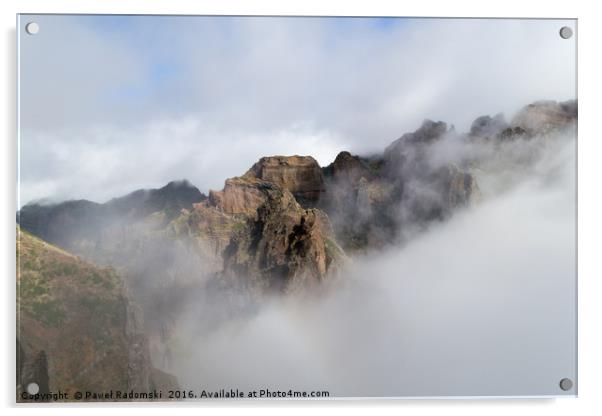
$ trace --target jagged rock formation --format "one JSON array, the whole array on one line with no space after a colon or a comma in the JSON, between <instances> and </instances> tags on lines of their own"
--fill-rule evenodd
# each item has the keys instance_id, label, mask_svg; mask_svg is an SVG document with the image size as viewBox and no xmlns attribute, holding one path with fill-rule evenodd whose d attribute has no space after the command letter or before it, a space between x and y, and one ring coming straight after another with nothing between
<instances>
[{"instance_id":1,"label":"jagged rock formation","mask_svg":"<svg viewBox=\"0 0 602 416\"><path fill-rule=\"evenodd\" d=\"M401 193L401 188L383 176L384 161L380 157L368 158L361 158L344 151L339 153L332 164L324 168L324 172L326 191L320 203L320 208L327 212L332 222L337 240L345 250L352 250L370 247L379 248L394 238L396 226L396 213L393 205L395 200L399 200Z\"/></svg>"},{"instance_id":2,"label":"jagged rock formation","mask_svg":"<svg viewBox=\"0 0 602 416\"><path fill-rule=\"evenodd\" d=\"M473 138L482 139L503 140L528 139L537 136L542 136L559 131L576 122L578 109L577 100L570 100L563 102L559 102L548 100L543 100L524 106L508 124L502 114L498 114L494 117L482 116L476 119L472 124L469 136Z\"/></svg>"},{"instance_id":3,"label":"jagged rock formation","mask_svg":"<svg viewBox=\"0 0 602 416\"><path fill-rule=\"evenodd\" d=\"M404 230L424 227L433 221L447 219L456 209L468 206L480 198L481 194L473 169L486 161L471 157L450 162L436 153L445 152L444 143L455 140L456 148L476 141L487 142L494 146L508 140L527 139L559 131L572 125L577 117L577 104L575 100L565 102L541 101L525 106L508 124L502 114L478 117L472 124L469 134L461 135L444 123L427 120L414 132L405 134L388 146L383 154L365 158L341 151L332 164L323 169L326 190L319 206L327 212L333 224L338 241L347 250L353 250L379 247L403 238Z\"/></svg>"},{"instance_id":4,"label":"jagged rock formation","mask_svg":"<svg viewBox=\"0 0 602 416\"><path fill-rule=\"evenodd\" d=\"M266 191L273 187L291 192L297 203L306 208L319 207L328 214L338 237L342 235L340 223L382 222L381 231L404 222L423 221L446 217L456 207L468 204L478 195L478 186L468 163L433 163L431 153L438 144L453 139L459 142L485 140L496 142L511 139L528 138L560 129L574 122L577 116L577 102L573 100L564 102L540 101L526 106L507 124L502 114L478 117L472 124L469 134L459 135L445 123L426 120L416 131L405 134L390 144L381 155L362 157L343 151L336 158L332 164L322 169L311 156L275 156L262 158L240 177L227 179L223 190L210 192L208 198L187 182L172 182L160 189L147 191L141 190L103 204L82 200L46 206L35 204L25 205L19 213L19 222L25 229L55 244L81 254L95 253L103 249L103 240L114 240L120 232L135 223L151 230L167 230L171 236L185 232L207 236L198 248L209 256L218 257L230 240L234 227L242 227L248 217L253 217L266 200Z\"/></svg>"},{"instance_id":5,"label":"jagged rock formation","mask_svg":"<svg viewBox=\"0 0 602 416\"><path fill-rule=\"evenodd\" d=\"M327 214L338 242L347 250L377 248L400 238L404 228L426 226L430 221L445 219L458 207L470 205L481 194L472 169L479 161L467 160L458 163L434 161L431 153L439 144L451 140L462 142L487 141L494 143L532 137L562 128L575 120L577 115L577 101L561 102L541 101L525 106L508 124L502 115L477 117L467 135L459 135L445 123L426 120L416 131L405 134L390 144L381 155L362 157L342 151L330 165L322 169L311 156L275 156L262 158L240 177L227 179L221 191L210 191L208 199L187 182L173 182L161 189L136 192L100 205L89 201L71 201L53 206L27 205L20 212L19 220L23 227L51 242L105 264L128 265L132 250L151 252L160 249L166 236L179 241L185 236L186 244L196 250L211 274L223 269L223 253L235 231L246 227L248 219L256 216L258 209L266 203L266 192L273 187L289 191L303 208L319 208ZM153 239L163 241L157 247L147 239L132 239L142 231L155 233ZM124 241L116 250L114 241Z\"/></svg>"},{"instance_id":6,"label":"jagged rock formation","mask_svg":"<svg viewBox=\"0 0 602 416\"><path fill-rule=\"evenodd\" d=\"M266 190L264 203L257 209L257 215L248 219L246 226L234 234L224 252L224 274L230 278L244 277L248 286L255 286L266 292L287 292L306 289L313 286L325 279L339 263L343 255L334 238L327 216L318 209L303 209L288 190L274 187Z\"/></svg>"},{"instance_id":7,"label":"jagged rock formation","mask_svg":"<svg viewBox=\"0 0 602 416\"><path fill-rule=\"evenodd\" d=\"M324 176L328 178L334 177L345 183L357 184L362 177L372 180L374 178L379 168L378 165L371 164L370 160L361 158L346 151L343 151L338 154L333 162L323 169Z\"/></svg>"},{"instance_id":8,"label":"jagged rock formation","mask_svg":"<svg viewBox=\"0 0 602 416\"><path fill-rule=\"evenodd\" d=\"M273 184L292 193L297 201L304 206L313 205L319 200L321 195L324 191L324 184L321 169L316 160L310 156L274 156L262 158L247 171L244 176L246 178L253 178L268 182Z\"/></svg>"},{"instance_id":9,"label":"jagged rock formation","mask_svg":"<svg viewBox=\"0 0 602 416\"><path fill-rule=\"evenodd\" d=\"M451 162L434 160L431 155L434 146L441 142L448 134L451 138L456 135L455 131L448 130L446 123L425 120L420 128L413 133L406 134L386 148L384 154L384 170L388 178L402 188L401 203L407 208L404 214L409 222L430 221L434 219L446 219L456 207L469 205L471 201L478 197L478 187L475 179L468 169L456 165Z\"/></svg>"},{"instance_id":10,"label":"jagged rock formation","mask_svg":"<svg viewBox=\"0 0 602 416\"><path fill-rule=\"evenodd\" d=\"M170 375L163 377L151 366L145 336L136 323L140 318L135 316L130 303L125 295L120 277L112 269L100 269L68 253L25 232L18 230L17 257L18 261L17 286L18 293L17 368L17 400L26 401L20 395L29 383L36 382L40 387L40 392L58 391L71 392L86 390L100 392L117 389L147 392L155 388L177 388L177 381Z\"/></svg>"},{"instance_id":11,"label":"jagged rock formation","mask_svg":"<svg viewBox=\"0 0 602 416\"><path fill-rule=\"evenodd\" d=\"M223 190L219 191L210 191L209 196L209 201L211 205L218 208L223 212L229 214L238 214L253 215L264 200L263 187L266 186L264 182L256 178L250 177L237 177L235 178L227 179Z\"/></svg>"},{"instance_id":12,"label":"jagged rock formation","mask_svg":"<svg viewBox=\"0 0 602 416\"><path fill-rule=\"evenodd\" d=\"M314 159L292 156L290 163L283 157L263 158L242 177L227 179L223 191L211 191L208 200L198 204L180 220L175 223L177 232L182 233L182 224L187 233L195 236L204 253L212 252L222 262L213 270L217 276L226 278L233 282L242 277L243 284L260 292L284 292L303 288L302 282L318 282L327 277L344 256L337 244L327 214L315 208L303 208L292 192L297 192L301 201L310 201L315 198L316 186L322 186L322 173ZM261 178L270 178L272 182Z\"/></svg>"},{"instance_id":13,"label":"jagged rock formation","mask_svg":"<svg viewBox=\"0 0 602 416\"><path fill-rule=\"evenodd\" d=\"M338 240L346 250L361 250L381 247L403 237L404 228L425 225L432 221L445 219L458 207L467 206L478 197L479 192L475 177L467 170L451 163L437 164L429 158L432 148L449 135L455 135L455 131L447 128L446 123L425 120L420 128L414 132L405 134L386 148L383 154L367 158L361 158L342 151L332 164L324 169L327 190L322 205L332 219Z\"/></svg>"}]
</instances>

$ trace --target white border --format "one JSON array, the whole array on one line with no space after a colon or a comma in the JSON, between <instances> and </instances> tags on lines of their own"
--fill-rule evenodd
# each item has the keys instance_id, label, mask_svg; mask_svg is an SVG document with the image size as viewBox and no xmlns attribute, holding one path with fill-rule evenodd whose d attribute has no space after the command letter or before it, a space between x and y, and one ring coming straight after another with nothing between
<instances>
[{"instance_id":1,"label":"white border","mask_svg":"<svg viewBox=\"0 0 602 416\"><path fill-rule=\"evenodd\" d=\"M602 315L600 255L600 219L602 215L600 169L602 159L600 113L600 77L602 73L599 50L602 39L602 17L595 7L595 1L557 1L535 2L508 0L490 2L463 0L448 1L392 2L375 0L365 1L248 1L124 0L80 0L73 2L66 0L4 0L0 3L3 34L2 75L4 98L0 103L4 138L2 152L3 158L3 194L1 234L5 314L1 359L3 371L0 388L4 406L11 406L14 392L15 305L14 301L15 243L16 123L16 52L15 13L99 13L170 14L250 14L323 15L392 15L407 16L579 18L579 24L579 237L579 399L542 399L476 400L472 398L413 401L358 400L310 401L222 401L186 402L178 404L177 411L197 412L196 408L245 408L252 413L281 412L283 407L294 407L291 412L313 411L357 413L412 410L429 413L440 410L448 414L505 414L512 412L535 414L602 414L601 365L602 338L598 317ZM126 404L129 413L164 414L167 407L177 410L170 404ZM42 410L49 413L81 412L83 405L65 406L54 405ZM111 404L84 406L92 414L102 412ZM24 410L28 412L34 409L29 405Z\"/></svg>"}]
</instances>

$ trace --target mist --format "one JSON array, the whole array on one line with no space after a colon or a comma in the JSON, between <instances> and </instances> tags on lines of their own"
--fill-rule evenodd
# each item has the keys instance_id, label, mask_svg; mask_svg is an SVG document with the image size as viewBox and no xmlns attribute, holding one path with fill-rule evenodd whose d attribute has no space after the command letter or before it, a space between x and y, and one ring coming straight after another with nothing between
<instances>
[{"instance_id":1,"label":"mist","mask_svg":"<svg viewBox=\"0 0 602 416\"><path fill-rule=\"evenodd\" d=\"M501 175L498 167L477 176L485 198L480 203L456 213L449 221L437 223L406 243L351 259L339 279L319 295L298 295L265 299L251 314L239 315L199 332L199 322L213 319L209 310L189 304L171 345L174 361L172 370L187 389L219 389L328 390L332 396L435 396L550 395L562 377L575 379L576 329L575 277L575 147L572 138L558 137L549 139L525 172ZM515 142L496 153L506 160L522 146L524 155L533 143ZM473 147L449 155L477 151Z\"/></svg>"}]
</instances>

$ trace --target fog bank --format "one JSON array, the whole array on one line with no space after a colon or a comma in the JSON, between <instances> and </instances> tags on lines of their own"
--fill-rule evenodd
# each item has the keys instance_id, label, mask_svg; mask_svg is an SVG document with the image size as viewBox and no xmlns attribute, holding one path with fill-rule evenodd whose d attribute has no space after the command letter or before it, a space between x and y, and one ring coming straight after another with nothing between
<instances>
[{"instance_id":1,"label":"fog bank","mask_svg":"<svg viewBox=\"0 0 602 416\"><path fill-rule=\"evenodd\" d=\"M340 284L321 297L292 297L272 300L247 319L236 319L191 339L184 336L174 343L175 371L183 387L199 389L210 388L329 390L332 396L535 395L564 394L558 387L559 379L566 377L575 379L575 264L575 148L571 139L558 147L550 146L539 161L530 166L526 177L507 179L505 186L488 181L486 173L481 174L484 186L498 186L501 193L457 214L448 222L437 225L405 246L352 260ZM195 326L195 318L194 307L187 325Z\"/></svg>"}]
</instances>

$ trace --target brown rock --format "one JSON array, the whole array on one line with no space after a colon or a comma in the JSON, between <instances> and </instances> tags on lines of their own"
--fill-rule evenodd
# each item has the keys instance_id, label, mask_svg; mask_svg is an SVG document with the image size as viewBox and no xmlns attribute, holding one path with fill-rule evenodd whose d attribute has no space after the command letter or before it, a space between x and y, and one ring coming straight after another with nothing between
<instances>
[{"instance_id":1,"label":"brown rock","mask_svg":"<svg viewBox=\"0 0 602 416\"><path fill-rule=\"evenodd\" d=\"M304 209L287 190L274 189L269 191L265 202L257 211L257 216L248 222L248 226L234 236L224 253L224 274L231 278L243 279L246 285L250 285L262 292L289 292L303 288L308 289L326 278L339 262L344 255L336 243L326 215L317 209Z\"/></svg>"},{"instance_id":2,"label":"brown rock","mask_svg":"<svg viewBox=\"0 0 602 416\"><path fill-rule=\"evenodd\" d=\"M256 179L274 184L282 189L286 189L294 195L298 202L305 206L313 204L319 200L320 196L324 191L324 183L321 168L315 159L310 156L272 156L262 158L247 171L243 177L247 179Z\"/></svg>"},{"instance_id":3,"label":"brown rock","mask_svg":"<svg viewBox=\"0 0 602 416\"><path fill-rule=\"evenodd\" d=\"M271 187L270 185L250 176L227 179L223 191L210 191L209 196L209 203L224 212L230 214L242 214L253 215L257 209L264 201L265 197L263 189Z\"/></svg>"}]
</instances>

